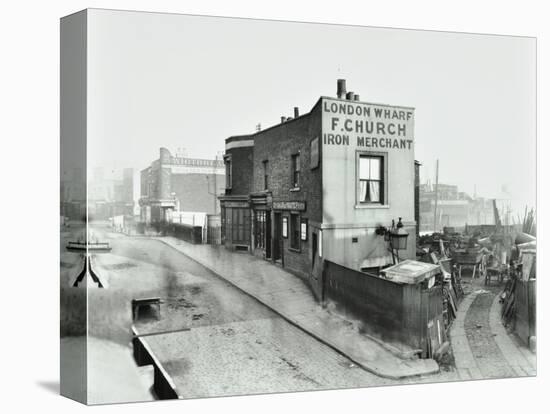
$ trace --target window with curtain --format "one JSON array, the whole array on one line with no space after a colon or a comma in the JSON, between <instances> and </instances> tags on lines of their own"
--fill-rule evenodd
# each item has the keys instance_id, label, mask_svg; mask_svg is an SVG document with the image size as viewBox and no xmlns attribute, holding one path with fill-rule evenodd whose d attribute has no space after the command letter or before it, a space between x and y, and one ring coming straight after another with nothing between
<instances>
[{"instance_id":1,"label":"window with curtain","mask_svg":"<svg viewBox=\"0 0 550 414\"><path fill-rule=\"evenodd\" d=\"M383 168L383 156L377 156L361 155L359 159L359 192L358 199L360 203L383 204L384 191Z\"/></svg>"}]
</instances>

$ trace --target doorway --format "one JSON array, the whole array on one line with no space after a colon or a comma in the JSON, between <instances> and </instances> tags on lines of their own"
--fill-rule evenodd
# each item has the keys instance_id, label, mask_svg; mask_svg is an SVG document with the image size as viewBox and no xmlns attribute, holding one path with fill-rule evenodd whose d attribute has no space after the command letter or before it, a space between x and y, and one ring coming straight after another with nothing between
<instances>
[{"instance_id":1,"label":"doorway","mask_svg":"<svg viewBox=\"0 0 550 414\"><path fill-rule=\"evenodd\" d=\"M282 234L282 217L281 213L274 213L274 232L273 239L272 252L273 260L276 261L282 260L282 241L283 243Z\"/></svg>"},{"instance_id":2,"label":"doorway","mask_svg":"<svg viewBox=\"0 0 550 414\"><path fill-rule=\"evenodd\" d=\"M266 257L268 259L270 259L272 254L271 249L272 242L271 237L271 215L269 210L266 215L265 245Z\"/></svg>"}]
</instances>

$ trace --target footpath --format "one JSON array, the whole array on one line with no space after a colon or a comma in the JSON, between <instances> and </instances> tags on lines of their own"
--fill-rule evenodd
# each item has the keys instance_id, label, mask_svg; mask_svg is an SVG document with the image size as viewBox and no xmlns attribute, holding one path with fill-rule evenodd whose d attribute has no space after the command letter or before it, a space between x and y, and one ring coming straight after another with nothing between
<instances>
[{"instance_id":1,"label":"footpath","mask_svg":"<svg viewBox=\"0 0 550 414\"><path fill-rule=\"evenodd\" d=\"M451 329L451 340L456 367L460 380L517 377L532 376L536 375L536 355L518 341L520 340L507 332L500 319L501 305L499 301L499 294L502 290L502 286L485 286L481 277L471 280L471 291L461 303Z\"/></svg>"},{"instance_id":2,"label":"footpath","mask_svg":"<svg viewBox=\"0 0 550 414\"><path fill-rule=\"evenodd\" d=\"M231 252L220 246L191 244L172 237L152 237L186 255L269 308L286 320L314 337L321 342L339 352L364 369L379 376L396 380L439 373L438 363L431 359L409 359L401 358L380 342L360 333L352 323L328 311L318 304L310 290L302 280L275 265L245 253Z\"/></svg>"}]
</instances>

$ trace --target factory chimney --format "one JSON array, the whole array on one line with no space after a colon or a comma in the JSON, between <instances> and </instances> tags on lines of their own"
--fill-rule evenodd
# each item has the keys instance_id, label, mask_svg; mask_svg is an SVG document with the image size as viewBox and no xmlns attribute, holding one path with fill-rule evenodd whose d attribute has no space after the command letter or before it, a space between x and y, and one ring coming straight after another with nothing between
<instances>
[{"instance_id":1,"label":"factory chimney","mask_svg":"<svg viewBox=\"0 0 550 414\"><path fill-rule=\"evenodd\" d=\"M344 79L338 79L337 82L337 97L340 99L344 99L346 94L346 80Z\"/></svg>"}]
</instances>

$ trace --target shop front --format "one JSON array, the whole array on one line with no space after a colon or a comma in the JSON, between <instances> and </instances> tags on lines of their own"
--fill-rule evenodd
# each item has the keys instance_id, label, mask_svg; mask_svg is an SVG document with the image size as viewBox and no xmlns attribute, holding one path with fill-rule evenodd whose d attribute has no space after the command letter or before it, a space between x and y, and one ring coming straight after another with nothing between
<instances>
[{"instance_id":1,"label":"shop front","mask_svg":"<svg viewBox=\"0 0 550 414\"><path fill-rule=\"evenodd\" d=\"M220 197L221 209L222 241L228 248L236 250L245 250L247 251L251 249L251 211L247 197Z\"/></svg>"}]
</instances>

